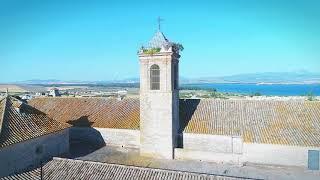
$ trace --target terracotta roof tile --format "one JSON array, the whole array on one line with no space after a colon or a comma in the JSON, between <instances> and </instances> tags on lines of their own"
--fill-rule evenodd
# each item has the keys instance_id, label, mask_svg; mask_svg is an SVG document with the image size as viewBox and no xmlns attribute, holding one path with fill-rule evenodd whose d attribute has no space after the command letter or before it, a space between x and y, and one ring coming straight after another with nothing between
<instances>
[{"instance_id":1,"label":"terracotta roof tile","mask_svg":"<svg viewBox=\"0 0 320 180\"><path fill-rule=\"evenodd\" d=\"M192 100L180 101L180 120L182 124L186 124L183 132L191 133L212 134L221 135L242 136L244 142L255 143L277 144L292 145L313 146L320 147L320 117L320 102L278 101L260 101L238 100L215 100L205 99L203 100Z\"/></svg>"},{"instance_id":2,"label":"terracotta roof tile","mask_svg":"<svg viewBox=\"0 0 320 180\"><path fill-rule=\"evenodd\" d=\"M139 167L104 163L77 160L67 159L55 158L44 165L43 169L44 179L48 180L73 179L95 179L99 180L104 179L114 179L141 180L149 180L172 179L197 180L225 180L242 179L246 178L240 178L206 174L195 173L169 170ZM36 169L34 170L2 178L0 178L2 180L29 179L39 179L40 175L40 169Z\"/></svg>"},{"instance_id":3,"label":"terracotta roof tile","mask_svg":"<svg viewBox=\"0 0 320 180\"><path fill-rule=\"evenodd\" d=\"M11 97L7 97L5 105L4 116L2 120L2 129L0 135L0 148L13 144L51 133L62 130L70 126L67 124L56 121L49 118L44 114L30 106L23 103L19 104L20 111L19 113L16 109L16 105L20 103L15 99Z\"/></svg>"},{"instance_id":4,"label":"terracotta roof tile","mask_svg":"<svg viewBox=\"0 0 320 180\"><path fill-rule=\"evenodd\" d=\"M187 100L180 100L180 119L181 131L188 133L213 134L218 135L241 136L245 142L252 143L278 144L304 146L313 146L320 147L320 107L320 102L276 101L259 101L239 100L189 99ZM44 112L50 117L56 120L72 123L88 122L95 127L125 129L139 129L140 118L139 99L126 99L119 101L115 99L93 98L37 98L30 101L30 104Z\"/></svg>"},{"instance_id":5,"label":"terracotta roof tile","mask_svg":"<svg viewBox=\"0 0 320 180\"><path fill-rule=\"evenodd\" d=\"M29 102L29 104L42 111L52 118L63 122L67 122L76 126L85 126L90 125L96 127L106 128L129 129L139 129L140 116L139 103L139 99L124 99L120 101L116 99L96 98L35 98Z\"/></svg>"}]
</instances>

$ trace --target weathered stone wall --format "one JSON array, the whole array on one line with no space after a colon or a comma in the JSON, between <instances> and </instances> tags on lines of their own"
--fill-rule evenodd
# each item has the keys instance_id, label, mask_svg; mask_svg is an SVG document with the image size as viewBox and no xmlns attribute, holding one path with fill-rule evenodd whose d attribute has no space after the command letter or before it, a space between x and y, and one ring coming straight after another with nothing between
<instances>
[{"instance_id":1,"label":"weathered stone wall","mask_svg":"<svg viewBox=\"0 0 320 180\"><path fill-rule=\"evenodd\" d=\"M225 163L241 164L242 151L243 145L242 139L239 137L217 135L201 134L187 133L183 133L182 136L183 142L182 144L183 148L175 148L175 159L187 159L196 160L211 161L220 163L224 162Z\"/></svg>"},{"instance_id":2,"label":"weathered stone wall","mask_svg":"<svg viewBox=\"0 0 320 180\"><path fill-rule=\"evenodd\" d=\"M92 144L101 145L103 144L116 146L131 147L139 147L140 145L140 132L137 130L120 129L100 128L75 127L70 128L70 137L71 141L80 141L88 142Z\"/></svg>"},{"instance_id":3,"label":"weathered stone wall","mask_svg":"<svg viewBox=\"0 0 320 180\"><path fill-rule=\"evenodd\" d=\"M242 154L226 153L221 153L209 151L192 150L188 149L179 148L175 148L175 159L191 160L202 161L214 162L221 163L242 164Z\"/></svg>"},{"instance_id":4,"label":"weathered stone wall","mask_svg":"<svg viewBox=\"0 0 320 180\"><path fill-rule=\"evenodd\" d=\"M144 107L141 115L145 117L142 119L141 128L141 147L140 151L143 156L159 157L164 158L173 159L173 125L172 121L173 117L172 107L172 94L166 93L155 93L153 94L149 94L145 95L148 99L144 102L139 103ZM151 106L153 108L147 108Z\"/></svg>"},{"instance_id":5,"label":"weathered stone wall","mask_svg":"<svg viewBox=\"0 0 320 180\"><path fill-rule=\"evenodd\" d=\"M207 151L219 153L235 153L237 154L242 153L242 147L243 143L241 138L239 137L225 136L219 135L199 134L187 133L183 133L183 147L184 149L201 151Z\"/></svg>"},{"instance_id":6,"label":"weathered stone wall","mask_svg":"<svg viewBox=\"0 0 320 180\"><path fill-rule=\"evenodd\" d=\"M0 149L0 177L6 176L15 172L21 171L21 170L39 165L40 160L48 159L54 156L58 156L69 152L69 129L67 129L60 131L42 136L26 141L8 146ZM38 148L38 150L42 149L42 154L37 154L36 152Z\"/></svg>"},{"instance_id":7,"label":"weathered stone wall","mask_svg":"<svg viewBox=\"0 0 320 180\"><path fill-rule=\"evenodd\" d=\"M176 145L179 122L179 109L178 105L179 101L178 96L179 91L173 88L174 83L173 70L173 64L176 63L178 64L178 60L173 57L172 53L160 53L152 56L140 56L140 63L141 67L140 78L140 144L140 151L141 155L155 157L171 159L174 157L173 153L173 149ZM150 90L150 68L153 64L157 64L160 69L160 90Z\"/></svg>"},{"instance_id":8,"label":"weathered stone wall","mask_svg":"<svg viewBox=\"0 0 320 180\"><path fill-rule=\"evenodd\" d=\"M208 161L229 163L240 164L247 162L252 163L274 165L293 166L297 166L301 167L308 168L308 150L320 150L320 148L311 147L291 146L284 145L264 144L243 143L242 139L239 137L213 135L201 134L183 133L183 148L175 148L175 159L187 159Z\"/></svg>"},{"instance_id":9,"label":"weathered stone wall","mask_svg":"<svg viewBox=\"0 0 320 180\"><path fill-rule=\"evenodd\" d=\"M289 146L284 145L262 144L249 144L245 143L243 149L243 156L242 158L244 162L245 162L264 164L282 165L287 166L298 166L307 168L308 166L308 150L320 150L320 148L311 147Z\"/></svg>"}]
</instances>

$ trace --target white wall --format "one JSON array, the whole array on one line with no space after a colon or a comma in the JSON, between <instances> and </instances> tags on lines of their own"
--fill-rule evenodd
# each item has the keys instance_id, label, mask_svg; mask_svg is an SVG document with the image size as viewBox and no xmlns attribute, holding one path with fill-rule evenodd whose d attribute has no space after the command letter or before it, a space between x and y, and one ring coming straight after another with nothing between
<instances>
[{"instance_id":1,"label":"white wall","mask_svg":"<svg viewBox=\"0 0 320 180\"><path fill-rule=\"evenodd\" d=\"M243 161L244 161L252 163L269 164L277 165L292 166L299 166L307 168L308 166L308 150L320 150L320 148L309 147L293 146L280 145L268 144L245 143L243 147Z\"/></svg>"},{"instance_id":2,"label":"white wall","mask_svg":"<svg viewBox=\"0 0 320 180\"><path fill-rule=\"evenodd\" d=\"M225 136L219 135L201 134L187 133L183 133L183 148L175 148L174 154L176 159L187 159L194 160L211 161L221 163L226 163L241 164L242 151L243 145L242 139L239 137Z\"/></svg>"},{"instance_id":3,"label":"white wall","mask_svg":"<svg viewBox=\"0 0 320 180\"><path fill-rule=\"evenodd\" d=\"M243 143L241 137L224 136L203 134L183 133L183 148L175 148L175 159L188 159L208 161L232 163L239 164L246 162L252 163L273 165L294 166L298 166L308 168L308 150L320 150L320 147L317 148L313 147L289 146L285 145L265 144L247 143Z\"/></svg>"},{"instance_id":4,"label":"white wall","mask_svg":"<svg viewBox=\"0 0 320 180\"><path fill-rule=\"evenodd\" d=\"M70 130L70 135L71 141L84 141L89 142L93 144L100 145L104 144L117 146L132 147L139 147L140 145L140 133L138 130L122 129L100 128L77 127L72 127Z\"/></svg>"},{"instance_id":5,"label":"white wall","mask_svg":"<svg viewBox=\"0 0 320 180\"><path fill-rule=\"evenodd\" d=\"M190 150L181 148L175 148L175 152L174 150L175 155L175 159L193 160L214 162L221 163L241 164L243 163L242 160L242 156L241 154L227 153L221 153L209 151Z\"/></svg>"},{"instance_id":6,"label":"white wall","mask_svg":"<svg viewBox=\"0 0 320 180\"><path fill-rule=\"evenodd\" d=\"M94 128L99 131L106 144L111 145L121 146L126 147L137 147L137 149L140 145L140 131L138 130L120 129L101 128L100 128Z\"/></svg>"},{"instance_id":7,"label":"white wall","mask_svg":"<svg viewBox=\"0 0 320 180\"><path fill-rule=\"evenodd\" d=\"M187 133L183 133L183 147L184 149L200 151L206 151L220 153L242 153L242 147L243 143L241 138L239 137L217 135L201 134Z\"/></svg>"},{"instance_id":8,"label":"white wall","mask_svg":"<svg viewBox=\"0 0 320 180\"><path fill-rule=\"evenodd\" d=\"M24 169L33 167L39 164L40 159L46 159L68 153L69 151L69 128L64 130L60 131L39 137L1 148L0 149L0 177L6 176L15 172L20 171ZM42 146L43 152L41 155L37 155L36 152L37 147L39 147Z\"/></svg>"}]
</instances>

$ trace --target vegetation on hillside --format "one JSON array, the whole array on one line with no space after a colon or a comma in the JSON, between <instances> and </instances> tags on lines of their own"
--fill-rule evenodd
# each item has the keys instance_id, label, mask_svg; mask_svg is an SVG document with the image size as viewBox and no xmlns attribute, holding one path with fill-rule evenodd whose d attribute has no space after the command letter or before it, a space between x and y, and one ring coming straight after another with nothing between
<instances>
[{"instance_id":1,"label":"vegetation on hillside","mask_svg":"<svg viewBox=\"0 0 320 180\"><path fill-rule=\"evenodd\" d=\"M263 95L259 92L257 92L249 94L250 97L257 96L261 96Z\"/></svg>"}]
</instances>

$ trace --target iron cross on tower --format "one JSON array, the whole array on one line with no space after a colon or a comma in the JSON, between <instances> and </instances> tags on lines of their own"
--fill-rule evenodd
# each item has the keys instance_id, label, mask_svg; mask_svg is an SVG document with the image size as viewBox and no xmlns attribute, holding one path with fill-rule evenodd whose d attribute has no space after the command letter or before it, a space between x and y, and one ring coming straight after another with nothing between
<instances>
[{"instance_id":1,"label":"iron cross on tower","mask_svg":"<svg viewBox=\"0 0 320 180\"><path fill-rule=\"evenodd\" d=\"M163 21L163 19L161 19L160 15L157 20L158 22L158 29L160 32L161 28L161 21Z\"/></svg>"}]
</instances>

